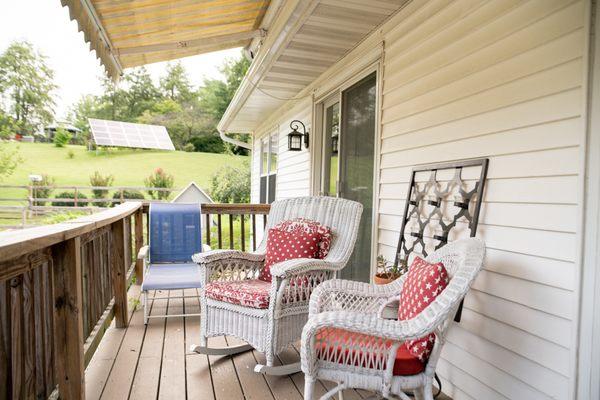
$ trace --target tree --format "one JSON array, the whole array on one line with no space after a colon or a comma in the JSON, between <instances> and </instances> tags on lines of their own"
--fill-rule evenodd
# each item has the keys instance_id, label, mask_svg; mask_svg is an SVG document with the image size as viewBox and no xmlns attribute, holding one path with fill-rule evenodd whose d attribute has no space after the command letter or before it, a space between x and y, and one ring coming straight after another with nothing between
<instances>
[{"instance_id":1,"label":"tree","mask_svg":"<svg viewBox=\"0 0 600 400\"><path fill-rule=\"evenodd\" d=\"M205 79L203 87L199 89L199 100L201 108L212 118L215 129L227 108L247 71L250 65L250 61L244 56L236 60L230 60L226 61L221 70L225 77L225 81L218 79ZM226 142L226 146L232 153L247 155L247 150L230 144ZM242 135L237 139L242 140L247 140L247 135Z\"/></svg>"},{"instance_id":2,"label":"tree","mask_svg":"<svg viewBox=\"0 0 600 400\"><path fill-rule=\"evenodd\" d=\"M22 160L17 150L12 151L8 149L4 146L0 146L0 182L6 177L10 176L14 171L17 166Z\"/></svg>"},{"instance_id":3,"label":"tree","mask_svg":"<svg viewBox=\"0 0 600 400\"><path fill-rule=\"evenodd\" d=\"M128 86L125 92L125 99L127 106L127 115L122 116L124 121L133 121L143 114L146 110L150 110L161 97L159 90L155 87L151 77L145 67L140 67L125 75L124 78L125 84Z\"/></svg>"},{"instance_id":4,"label":"tree","mask_svg":"<svg viewBox=\"0 0 600 400\"><path fill-rule=\"evenodd\" d=\"M192 143L197 151L226 152L240 154L248 154L245 149L223 143L217 130L217 125L239 85L249 65L249 61L244 58L226 61L221 70L226 79L205 79L203 87L196 91L190 83L188 75L181 63L168 64L166 73L161 79L157 88L145 68L139 68L125 74L119 86L107 78L103 82L104 92L101 96L87 96L82 98L72 107L70 115L74 125L83 131L85 135L89 135L88 118L94 118L162 125L166 127L177 149L184 149L187 143ZM240 135L244 140L247 136Z\"/></svg>"},{"instance_id":5,"label":"tree","mask_svg":"<svg viewBox=\"0 0 600 400\"><path fill-rule=\"evenodd\" d=\"M181 149L195 137L210 135L214 135L214 125L212 119L201 109L197 100L193 99L183 103L179 103L169 98L155 104L151 111L146 111L137 121L140 123L162 125L166 127L173 142L176 148Z\"/></svg>"},{"instance_id":6,"label":"tree","mask_svg":"<svg viewBox=\"0 0 600 400\"><path fill-rule=\"evenodd\" d=\"M0 139L10 139L17 130L18 132L18 127L12 117L6 113L0 108Z\"/></svg>"},{"instance_id":7,"label":"tree","mask_svg":"<svg viewBox=\"0 0 600 400\"><path fill-rule=\"evenodd\" d=\"M246 203L250 202L250 168L249 164L246 160L241 167L224 166L211 177L211 186L210 193L212 198L216 201L222 203Z\"/></svg>"},{"instance_id":8,"label":"tree","mask_svg":"<svg viewBox=\"0 0 600 400\"><path fill-rule=\"evenodd\" d=\"M75 127L81 130L81 136L87 140L90 135L90 129L88 121L88 118L100 117L99 115L102 104L97 96L89 95L85 95L80 98L79 101L72 106L68 113L68 118Z\"/></svg>"},{"instance_id":9,"label":"tree","mask_svg":"<svg viewBox=\"0 0 600 400\"><path fill-rule=\"evenodd\" d=\"M163 96L181 104L188 102L197 96L193 89L188 77L187 72L181 63L179 62L173 64L168 64L166 68L166 75L160 79L160 89Z\"/></svg>"},{"instance_id":10,"label":"tree","mask_svg":"<svg viewBox=\"0 0 600 400\"><path fill-rule=\"evenodd\" d=\"M9 112L16 126L23 133L32 133L53 120L53 109L55 105L52 93L57 86L53 83L54 73L46 63L46 58L34 50L32 45L25 41L15 41L0 56L0 93L9 106Z\"/></svg>"}]
</instances>

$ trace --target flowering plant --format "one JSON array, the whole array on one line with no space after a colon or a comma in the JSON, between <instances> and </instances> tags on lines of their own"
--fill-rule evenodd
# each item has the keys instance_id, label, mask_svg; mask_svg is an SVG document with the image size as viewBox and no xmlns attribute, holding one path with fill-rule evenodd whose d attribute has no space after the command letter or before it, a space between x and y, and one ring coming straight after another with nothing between
<instances>
[{"instance_id":1,"label":"flowering plant","mask_svg":"<svg viewBox=\"0 0 600 400\"><path fill-rule=\"evenodd\" d=\"M174 179L173 175L166 173L161 167L156 168L154 172L144 180L145 186L153 188L162 188L169 189L173 188L174 184ZM171 191L153 190L148 190L148 193L153 199L164 200L168 199Z\"/></svg>"}]
</instances>

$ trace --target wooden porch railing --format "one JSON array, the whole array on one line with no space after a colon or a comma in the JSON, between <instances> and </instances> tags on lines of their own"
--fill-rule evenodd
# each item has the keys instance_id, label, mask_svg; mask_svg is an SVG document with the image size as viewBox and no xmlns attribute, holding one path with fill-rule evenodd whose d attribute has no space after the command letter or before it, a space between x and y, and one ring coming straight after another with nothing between
<instances>
[{"instance_id":1,"label":"wooden porch railing","mask_svg":"<svg viewBox=\"0 0 600 400\"><path fill-rule=\"evenodd\" d=\"M133 270L133 256L146 241L144 236L148 205L137 202L129 202L102 212L59 224L0 233L0 399L36 399L60 396L61 399L85 399L85 367L114 316L116 327L125 327L127 323L127 298L128 272ZM257 236L266 222L269 205L239 204L209 204L202 207L204 222L203 241L215 248L256 249ZM138 262L134 266L139 284L143 280L142 264Z\"/></svg>"}]
</instances>

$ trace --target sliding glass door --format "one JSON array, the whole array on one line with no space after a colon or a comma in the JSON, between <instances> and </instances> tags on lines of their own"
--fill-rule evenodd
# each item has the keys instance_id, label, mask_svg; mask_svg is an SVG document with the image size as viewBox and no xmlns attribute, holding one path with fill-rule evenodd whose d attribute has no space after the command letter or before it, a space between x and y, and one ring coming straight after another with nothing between
<instances>
[{"instance_id":1,"label":"sliding glass door","mask_svg":"<svg viewBox=\"0 0 600 400\"><path fill-rule=\"evenodd\" d=\"M342 91L337 101L331 100L323 104L323 122L322 193L326 195L347 198L361 203L364 207L356 246L350 261L341 274L342 278L364 281L369 281L371 268L373 193L374 166L376 126L376 74L373 73L350 87Z\"/></svg>"}]
</instances>

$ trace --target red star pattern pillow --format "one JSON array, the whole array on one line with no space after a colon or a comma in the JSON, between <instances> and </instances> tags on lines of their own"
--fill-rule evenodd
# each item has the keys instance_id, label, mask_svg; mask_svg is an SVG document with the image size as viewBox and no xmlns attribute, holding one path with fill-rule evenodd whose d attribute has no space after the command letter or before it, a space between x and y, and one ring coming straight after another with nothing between
<instances>
[{"instance_id":1,"label":"red star pattern pillow","mask_svg":"<svg viewBox=\"0 0 600 400\"><path fill-rule=\"evenodd\" d=\"M442 263L431 264L417 256L412 263L402 288L398 316L399 320L408 320L414 318L433 302L438 295L445 289L449 281L448 273ZM419 339L408 341L403 344L408 350L412 354L424 363L427 361L432 350L435 340L435 335L432 333L427 336Z\"/></svg>"},{"instance_id":2,"label":"red star pattern pillow","mask_svg":"<svg viewBox=\"0 0 600 400\"><path fill-rule=\"evenodd\" d=\"M270 267L274 264L291 259L300 258L310 258L321 259L325 258L329 251L332 237L330 228L322 225L318 222L307 219L297 218L296 219L283 221L268 231L267 246L264 266L259 276L259 279L270 283L272 279L270 272Z\"/></svg>"}]
</instances>

